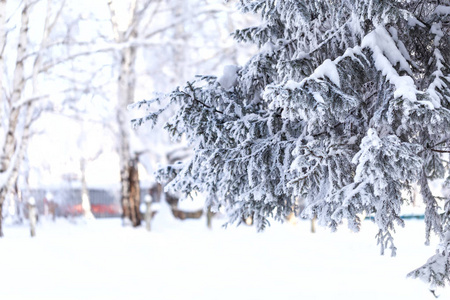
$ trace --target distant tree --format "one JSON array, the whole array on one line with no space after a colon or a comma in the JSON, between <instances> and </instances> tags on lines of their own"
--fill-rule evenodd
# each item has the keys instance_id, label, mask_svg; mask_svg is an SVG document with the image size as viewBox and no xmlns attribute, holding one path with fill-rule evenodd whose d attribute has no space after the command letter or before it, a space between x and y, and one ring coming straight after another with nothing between
<instances>
[{"instance_id":1,"label":"distant tree","mask_svg":"<svg viewBox=\"0 0 450 300\"><path fill-rule=\"evenodd\" d=\"M218 20L228 16L224 14L218 16L222 11L216 7L224 8L222 4L211 1L191 1L179 0L175 1L147 0L106 0L109 10L112 39L107 41L110 45L114 45L114 69L117 101L116 112L118 151L120 159L121 200L124 220L129 221L133 226L137 226L141 223L139 211L140 195L135 191L139 191L139 181L131 178L130 174L138 175L137 170L140 154L164 157L160 145L166 145L170 144L170 139L163 136L150 137L144 130L136 131L131 131L130 124L131 115L125 110L128 105L135 102L138 94L144 95L143 90L147 91L149 85L166 88L169 82L174 82L186 77L187 70L186 65L196 70L203 69L211 70L215 64L222 62L223 53L236 47L229 47L225 50L218 47L220 31L208 29L205 25L231 22ZM171 61L174 71L166 71L165 62ZM187 42L193 37L197 38L197 44ZM211 52L202 56L201 51ZM216 44L211 45L210 40L215 40ZM204 38L212 35L214 39Z\"/></svg>"},{"instance_id":2,"label":"distant tree","mask_svg":"<svg viewBox=\"0 0 450 300\"><path fill-rule=\"evenodd\" d=\"M95 76L87 77L84 69L70 68L80 62L79 60L95 52L85 50L88 41L78 41L74 38L82 13L74 8L77 4L70 5L69 1L61 0L37 0L11 1L1 0L0 6L0 95L0 236L2 236L1 220L3 203L5 198L17 185L22 163L27 153L28 146L32 132L32 126L37 119L42 118L42 111L51 110L55 106L63 106L61 99L70 99L75 101L84 93L88 92L92 87L92 82Z\"/></svg>"},{"instance_id":3,"label":"distant tree","mask_svg":"<svg viewBox=\"0 0 450 300\"><path fill-rule=\"evenodd\" d=\"M263 19L260 25L236 31L234 36L238 41L256 44L261 50L242 67L229 66L221 77L202 76L167 95L173 105L179 105L179 109L166 127L173 137L186 136L196 153L188 163L167 166L163 177L171 178L170 187L187 195L196 189L207 194L209 203L214 209L226 208L231 222L240 222L250 215L259 229L264 229L270 217L281 221L293 210L297 199L303 199L307 205L301 216L309 218L317 217L318 223L334 230L346 219L351 230L360 230L362 214L371 214L379 228L377 238L382 254L387 247L394 256L396 251L392 235L396 227L405 225L400 217L401 207L409 202L404 192L418 184L425 205L426 243L432 231L442 239L435 255L424 266L409 274L431 283L432 288L445 285L450 276L450 199L434 197L430 189L430 181L448 176L449 164L444 158L450 151L450 7L448 1L420 0L400 1L365 0L312 1L241 0L242 11L259 13ZM148 116L134 120L135 127L149 121L155 123L161 112L150 109ZM136 106L152 106L158 99L138 102Z\"/></svg>"},{"instance_id":4,"label":"distant tree","mask_svg":"<svg viewBox=\"0 0 450 300\"><path fill-rule=\"evenodd\" d=\"M33 40L36 44L30 42L29 27L33 10L41 1L24 1L19 5L20 21L17 27L17 42L11 40L10 36L16 26L12 26L11 21L15 16L7 16L7 12L11 10L12 2L8 8L7 1L3 0L0 4L0 27L3 27L0 31L0 79L1 120L0 131L2 135L0 139L0 238L3 234L1 225L2 207L6 196L16 185L20 167L25 155L30 135L30 129L32 122L38 117L39 112L36 108L36 102L48 98L49 94L41 93L39 86L39 76L55 65L52 61L48 66L44 65L43 55L56 45L50 43L50 36L54 31L64 5L64 1L57 2L56 11L53 2L48 0L44 9L44 24L40 41ZM9 55L15 57L12 64L3 59ZM13 70L10 75L8 71L9 67Z\"/></svg>"}]
</instances>

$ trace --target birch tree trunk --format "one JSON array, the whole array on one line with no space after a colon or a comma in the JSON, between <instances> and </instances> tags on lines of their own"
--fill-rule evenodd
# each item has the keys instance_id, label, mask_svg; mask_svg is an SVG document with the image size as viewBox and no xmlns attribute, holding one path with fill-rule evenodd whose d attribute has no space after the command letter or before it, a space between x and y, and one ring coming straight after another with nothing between
<instances>
[{"instance_id":1,"label":"birch tree trunk","mask_svg":"<svg viewBox=\"0 0 450 300\"><path fill-rule=\"evenodd\" d=\"M13 187L16 185L19 174L21 163L25 157L28 144L31 134L31 125L38 115L35 110L34 100L41 99L38 95L39 89L38 75L42 73L42 59L43 53L47 50L50 40L50 35L55 27L58 20L65 5L65 0L62 0L59 8L52 21L52 8L54 8L53 0L47 0L44 28L43 35L38 50L34 56L34 60L31 77L32 96L29 101L25 101L23 92L25 87L25 82L24 61L28 54L28 33L30 13L32 6L38 1L24 0L21 13L21 21L19 33L19 40L16 51L17 55L12 86L12 94L8 102L9 106L8 127L6 137L2 149L0 160L0 173L3 173L5 180L0 188L0 207L1 207L7 194L11 192ZM6 0L0 0L0 47L6 45L6 39L1 38L6 35L4 31L5 25L5 11ZM3 72L3 55L0 55L0 67ZM2 78L0 73L0 87L2 87ZM0 48L1 54L4 48ZM2 233L0 226L0 236Z\"/></svg>"},{"instance_id":2,"label":"birch tree trunk","mask_svg":"<svg viewBox=\"0 0 450 300\"><path fill-rule=\"evenodd\" d=\"M13 92L10 100L9 101L10 110L7 134L3 148L0 165L0 172L7 172L11 159L15 151L16 145L15 133L18 125L20 110L20 106L16 106L20 100L22 91L25 83L24 76L24 64L25 50L27 46L27 36L29 16L28 15L28 1L25 1L22 12L21 25L19 41L17 48L17 57L15 67L13 83Z\"/></svg>"},{"instance_id":3,"label":"birch tree trunk","mask_svg":"<svg viewBox=\"0 0 450 300\"><path fill-rule=\"evenodd\" d=\"M9 110L10 110L6 136L2 149L0 160L0 174L5 175L6 180L0 187L0 207L2 207L11 183L12 168L13 170L15 163L12 158L20 148L20 140L17 140L16 132L18 131L19 118L22 106L18 105L21 99L21 95L25 85L24 72L24 65L25 53L28 41L28 28L29 18L30 0L25 0L23 6L21 13L21 21L19 37L19 41L17 47L17 58L16 58L11 99L9 99ZM2 224L3 220L1 213L0 215L0 237L3 236ZM7 4L4 0L1 4ZM15 157L16 161L19 158Z\"/></svg>"},{"instance_id":4,"label":"birch tree trunk","mask_svg":"<svg viewBox=\"0 0 450 300\"><path fill-rule=\"evenodd\" d=\"M27 54L30 11L36 1L26 0L24 2L21 14L21 23L19 35L19 42L17 46L17 56L12 87L13 92L9 104L10 110L7 135L2 152L0 172L7 172L6 180L4 186L0 187L0 206L2 206L6 195L11 192L13 187L17 184L21 164L26 154L28 144L31 134L31 126L33 122L39 114L35 114L35 108L34 101L23 101L23 92L25 85L24 60ZM32 95L31 99L40 99L39 95L39 87L38 76L42 71L42 57L50 42L50 35L55 27L58 20L65 5L65 0L61 1L61 4L52 21L52 8L54 5L52 0L48 0L46 10L43 35L38 50L35 55L32 71L31 81ZM0 14L5 12L4 7L0 4Z\"/></svg>"},{"instance_id":5,"label":"birch tree trunk","mask_svg":"<svg viewBox=\"0 0 450 300\"><path fill-rule=\"evenodd\" d=\"M123 219L131 221L133 226L139 226L141 220L139 212L140 194L135 192L139 190L139 180L133 177L138 176L136 159L138 157L132 155L130 145L130 119L127 112L127 106L134 102L134 98L136 85L135 71L136 55L136 46L130 45L121 49L119 53L120 67L119 65L118 88L117 92L118 100L116 115L119 131L118 138L119 146L120 168L121 190L121 199L123 214ZM120 26L116 11L113 0L108 0L107 4L109 8L111 16L111 21L116 43L125 43L137 37L136 27L140 17L137 12L137 0L130 1L130 17L126 26ZM133 190L133 195L130 194Z\"/></svg>"},{"instance_id":6,"label":"birch tree trunk","mask_svg":"<svg viewBox=\"0 0 450 300\"><path fill-rule=\"evenodd\" d=\"M135 81L133 71L135 59L135 49L132 47L128 47L121 50L120 57L121 62L119 71L118 86L118 96L117 119L119 130L119 145L121 189L121 199L124 219L129 219L133 225L137 224L136 220L133 217L133 204L130 198L131 183L130 176L130 172L133 168L131 162L132 158L130 146L130 124L128 114L126 110L127 105L133 102L134 96Z\"/></svg>"},{"instance_id":7,"label":"birch tree trunk","mask_svg":"<svg viewBox=\"0 0 450 300\"><path fill-rule=\"evenodd\" d=\"M25 156L31 133L31 126L33 122L34 106L32 100L22 105L17 106L17 111L21 110L25 117L22 129L21 140L17 146L17 156L12 167L6 188L6 194L10 193L13 186L17 186L17 180L18 180L21 163ZM41 58L43 50L48 41L48 37L50 33L48 29L48 25L50 14L50 6L52 1L48 0L47 5L47 11L44 29L44 35L38 52L34 61L32 79L32 92L34 97L38 92L38 86L37 77L39 73L39 69L41 64ZM25 84L23 69L23 60L22 63L22 80L20 84L20 92L18 92L14 104L20 101L22 97L22 91ZM30 7L27 8L27 22L22 24L22 28L25 28L28 32L28 24L29 16L28 11ZM21 57L24 57L26 50L26 43L22 49L23 53ZM23 35L28 39L27 32ZM22 37L22 31L21 33L21 39Z\"/></svg>"},{"instance_id":8,"label":"birch tree trunk","mask_svg":"<svg viewBox=\"0 0 450 300\"><path fill-rule=\"evenodd\" d=\"M17 182L22 161L23 161L26 154L27 147L31 133L30 132L32 121L33 113L31 105L33 104L29 103L22 108L26 114L26 117L23 126L21 138L20 142L17 146L17 153L15 159L11 163L11 169L9 177L6 184L6 189L5 187L6 192L5 196L13 191L14 188L18 190L17 186Z\"/></svg>"}]
</instances>

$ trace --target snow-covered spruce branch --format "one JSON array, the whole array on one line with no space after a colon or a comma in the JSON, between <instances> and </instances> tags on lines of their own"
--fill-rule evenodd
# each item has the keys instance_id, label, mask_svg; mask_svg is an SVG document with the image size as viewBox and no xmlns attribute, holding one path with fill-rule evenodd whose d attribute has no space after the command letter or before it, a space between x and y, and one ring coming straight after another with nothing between
<instances>
[{"instance_id":1,"label":"snow-covered spruce branch","mask_svg":"<svg viewBox=\"0 0 450 300\"><path fill-rule=\"evenodd\" d=\"M402 194L413 184L419 184L425 207L425 240L434 232L441 238L441 246L437 256L415 274L432 284L443 285L449 282L448 253L448 218L441 216L439 200L431 193L429 180L447 177L449 170L442 155L447 154L450 125L449 13L434 1L381 1L377 0L307 1L241 1L244 10L261 13L262 25L237 31L235 39L252 42L262 49L242 67L228 68L222 78L205 80L175 91L169 96L171 103L179 106L167 128L174 134L184 134L194 149L193 159L178 167L170 182L171 187L187 195L194 189L209 194L213 207L226 207L231 221L238 222L251 214L260 229L267 225L269 217L282 220L300 199L306 206L302 216L317 217L319 224L335 229L346 220L351 230L358 231L362 223L360 215L370 214L379 228L377 239L381 252L388 248L395 256L394 233L397 226L404 226L400 210L407 202Z\"/></svg>"},{"instance_id":2,"label":"snow-covered spruce branch","mask_svg":"<svg viewBox=\"0 0 450 300\"><path fill-rule=\"evenodd\" d=\"M194 102L199 104L209 109L213 109L214 112L218 113L223 114L223 112L218 110L214 108L214 109L210 106L206 104L197 98L196 95L195 90L192 83L188 81L187 86L188 86L191 93L181 92L186 96L192 98Z\"/></svg>"}]
</instances>

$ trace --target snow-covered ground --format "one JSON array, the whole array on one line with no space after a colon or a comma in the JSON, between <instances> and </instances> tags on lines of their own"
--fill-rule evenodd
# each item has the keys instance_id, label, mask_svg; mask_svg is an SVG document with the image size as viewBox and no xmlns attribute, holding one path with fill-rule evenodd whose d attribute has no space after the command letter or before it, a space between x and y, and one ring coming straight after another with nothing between
<instances>
[{"instance_id":1,"label":"snow-covered ground","mask_svg":"<svg viewBox=\"0 0 450 300\"><path fill-rule=\"evenodd\" d=\"M27 299L115 299L194 300L308 299L408 299L434 299L427 286L418 280L406 279L407 272L425 262L434 250L423 245L424 238L423 221L410 220L406 222L406 229L399 230L396 236L398 251L397 257L381 256L375 242L376 227L367 220L359 234L350 232L344 227L334 234L320 227L315 235L309 232L310 222L300 222L295 226L288 224L274 224L263 233L256 233L254 228L242 226L225 229L221 228L222 220L215 220L212 230L208 230L204 219L181 222L169 218L168 208L164 206L154 220L152 233L141 228L122 227L120 219L107 219L88 221L59 219L54 223L43 219L37 229L37 238L31 239L26 226L6 226L4 239L0 239L0 300ZM450 299L450 290L440 290L441 299Z\"/></svg>"}]
</instances>

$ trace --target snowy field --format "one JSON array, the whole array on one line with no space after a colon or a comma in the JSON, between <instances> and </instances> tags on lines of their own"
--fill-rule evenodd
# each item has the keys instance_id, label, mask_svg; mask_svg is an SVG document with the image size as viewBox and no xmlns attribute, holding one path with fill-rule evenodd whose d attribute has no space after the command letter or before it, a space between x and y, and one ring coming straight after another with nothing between
<instances>
[{"instance_id":1,"label":"snowy field","mask_svg":"<svg viewBox=\"0 0 450 300\"><path fill-rule=\"evenodd\" d=\"M149 233L143 228L122 227L120 219L106 219L89 221L60 219L54 222L43 220L37 228L37 238L30 239L27 226L6 226L4 238L0 240L0 300L57 299L101 299L208 300L225 299L229 300L290 299L408 299L434 299L427 286L418 280L406 279L407 272L425 262L434 249L423 245L423 222L413 220L407 221L406 228L397 233L398 254L396 258L380 255L374 239L376 230L372 222L366 221L360 234L354 234L343 228L333 235L321 227L316 234L309 233L309 222L300 222L295 226L274 224L263 233L256 233L253 227L245 227L221 229L222 220L215 220L211 231L206 228L204 219L193 221L179 222L168 217L167 207L154 218L153 231ZM440 290L441 299L450 299L450 290Z\"/></svg>"}]
</instances>

